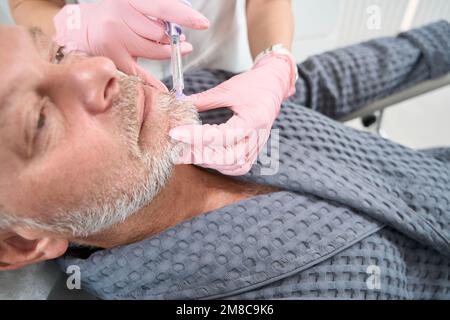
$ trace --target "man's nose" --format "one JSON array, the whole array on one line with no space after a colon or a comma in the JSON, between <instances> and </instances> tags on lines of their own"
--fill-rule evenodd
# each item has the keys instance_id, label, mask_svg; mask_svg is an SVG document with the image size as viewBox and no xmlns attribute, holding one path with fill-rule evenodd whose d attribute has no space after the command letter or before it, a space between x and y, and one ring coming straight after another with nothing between
<instances>
[{"instance_id":1,"label":"man's nose","mask_svg":"<svg viewBox=\"0 0 450 320\"><path fill-rule=\"evenodd\" d=\"M116 67L112 61L106 58L100 57L94 57L70 64L66 70L65 81L67 83L68 95L75 95L75 99L79 100L87 110L89 112L95 114L102 113L109 109L114 101L120 93Z\"/></svg>"}]
</instances>

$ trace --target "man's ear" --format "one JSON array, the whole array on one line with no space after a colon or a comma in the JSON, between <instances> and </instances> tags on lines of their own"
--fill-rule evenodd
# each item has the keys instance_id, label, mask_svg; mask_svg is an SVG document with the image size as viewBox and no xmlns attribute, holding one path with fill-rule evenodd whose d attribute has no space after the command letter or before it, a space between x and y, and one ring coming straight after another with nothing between
<instances>
[{"instance_id":1,"label":"man's ear","mask_svg":"<svg viewBox=\"0 0 450 320\"><path fill-rule=\"evenodd\" d=\"M68 240L49 236L42 236L42 232L38 232L25 228L17 227L0 238L0 271L13 270L32 264L48 260L54 259L63 255L66 251L69 244Z\"/></svg>"}]
</instances>

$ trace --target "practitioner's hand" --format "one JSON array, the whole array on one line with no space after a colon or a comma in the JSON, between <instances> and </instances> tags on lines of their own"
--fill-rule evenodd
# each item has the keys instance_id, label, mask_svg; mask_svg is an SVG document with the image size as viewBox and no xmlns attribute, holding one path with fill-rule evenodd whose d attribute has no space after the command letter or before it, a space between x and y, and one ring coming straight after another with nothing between
<instances>
[{"instance_id":1,"label":"practitioner's hand","mask_svg":"<svg viewBox=\"0 0 450 320\"><path fill-rule=\"evenodd\" d=\"M201 14L179 0L104 0L91 4L67 5L57 14L54 20L57 32L55 39L58 44L65 47L66 52L80 51L97 56L105 56L113 60L117 67L123 72L141 77L162 90L168 90L163 84L140 68L136 62L137 57L159 60L170 58L170 48L169 39L166 35L164 21L176 23L184 27L195 29L208 29L209 21ZM183 41L181 45L182 54L190 53L193 49L191 44L185 41L185 37L181 36Z\"/></svg>"},{"instance_id":2,"label":"practitioner's hand","mask_svg":"<svg viewBox=\"0 0 450 320\"><path fill-rule=\"evenodd\" d=\"M268 140L273 123L279 113L282 101L295 93L295 72L296 64L290 55L271 53L257 62L252 70L234 77L216 87L205 92L188 97L194 104L200 112L221 107L228 107L234 112L234 116L226 123L219 125L204 125L184 126L173 129L170 133L171 138L185 143L185 148L177 164L196 164L206 168L213 168L226 175L242 175L249 172L258 155Z\"/></svg>"}]
</instances>

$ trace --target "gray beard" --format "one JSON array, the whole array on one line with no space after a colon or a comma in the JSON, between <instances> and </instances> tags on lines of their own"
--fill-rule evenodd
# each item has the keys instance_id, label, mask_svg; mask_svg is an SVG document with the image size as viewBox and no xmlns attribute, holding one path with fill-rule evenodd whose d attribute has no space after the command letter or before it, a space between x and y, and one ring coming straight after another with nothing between
<instances>
[{"instance_id":1,"label":"gray beard","mask_svg":"<svg viewBox=\"0 0 450 320\"><path fill-rule=\"evenodd\" d=\"M139 149L135 131L128 128L125 131L130 144L130 151L139 161L145 169L144 178L125 190L106 192L96 196L94 201L90 200L88 204L81 205L77 210L69 210L61 209L50 217L45 219L37 218L18 218L21 225L50 232L80 239L89 237L123 222L128 218L152 202L155 198L165 187L173 169L175 159L179 156L182 145L169 137L168 133L162 138L151 146L152 151ZM200 124L198 113L191 103L177 101L173 95L163 93L158 96L157 103L158 108L161 112L166 113L169 124L169 130L181 125ZM123 125L131 125L135 118L125 117Z\"/></svg>"},{"instance_id":2,"label":"gray beard","mask_svg":"<svg viewBox=\"0 0 450 320\"><path fill-rule=\"evenodd\" d=\"M69 214L63 213L60 218L68 220L65 225L70 226L72 234L77 237L86 237L99 232L119 223L124 222L127 218L136 213L149 204L161 191L165 187L174 167L174 162L180 153L181 149L181 143L173 141L168 135L165 141L154 142L160 146L156 149L152 148L152 152L144 151L140 157L147 171L147 173L143 183L136 184L128 193L120 196L111 202L106 202L90 208ZM157 104L160 111L167 113L171 129L181 125L198 124L199 120L198 114L194 107L190 103L180 102L175 99L173 95L165 94L161 94L158 98Z\"/></svg>"}]
</instances>

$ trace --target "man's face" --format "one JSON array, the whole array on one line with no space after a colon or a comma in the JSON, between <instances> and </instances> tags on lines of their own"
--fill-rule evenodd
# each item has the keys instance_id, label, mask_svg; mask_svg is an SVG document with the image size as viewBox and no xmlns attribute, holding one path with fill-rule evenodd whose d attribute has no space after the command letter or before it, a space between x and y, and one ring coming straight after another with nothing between
<instances>
[{"instance_id":1,"label":"man's face","mask_svg":"<svg viewBox=\"0 0 450 320\"><path fill-rule=\"evenodd\" d=\"M60 49L48 38L38 32L31 32L25 28L0 26L0 68L1 72L0 93L0 212L13 213L21 217L38 218L48 222L62 213L77 212L81 215L94 209L115 211L116 202L122 202L123 210L134 211L152 199L163 185L172 165L171 159L175 146L167 134L174 126L195 123L197 114L186 105L174 106L168 95L157 92L154 88L143 84L140 80L119 75L114 64L110 60L100 57L86 57L79 54L62 55ZM122 219L131 212L122 213Z\"/></svg>"}]
</instances>

